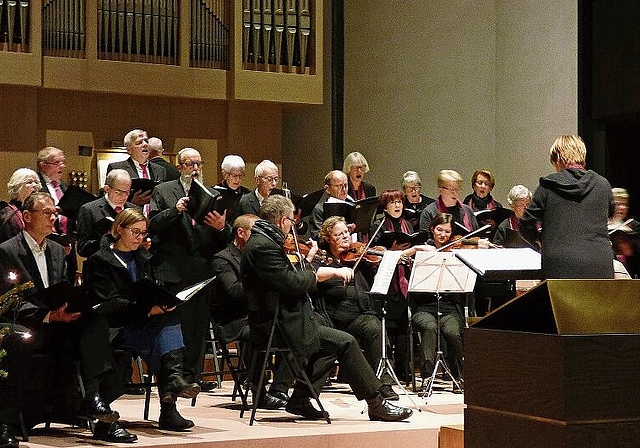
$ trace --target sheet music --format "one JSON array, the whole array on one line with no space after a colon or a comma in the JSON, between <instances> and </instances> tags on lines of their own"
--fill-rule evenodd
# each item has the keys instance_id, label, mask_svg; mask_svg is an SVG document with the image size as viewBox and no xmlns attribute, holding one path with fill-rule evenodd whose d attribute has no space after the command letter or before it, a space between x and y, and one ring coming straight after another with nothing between
<instances>
[{"instance_id":1,"label":"sheet music","mask_svg":"<svg viewBox=\"0 0 640 448\"><path fill-rule=\"evenodd\" d=\"M529 248L506 248L504 249L464 249L455 251L457 257L474 267L482 275L489 271L514 271L541 270L541 257L539 253Z\"/></svg>"},{"instance_id":2,"label":"sheet music","mask_svg":"<svg viewBox=\"0 0 640 448\"><path fill-rule=\"evenodd\" d=\"M392 279L398 262L403 251L396 251L386 250L384 253L376 274L374 279L374 283L370 293L387 294Z\"/></svg>"}]
</instances>

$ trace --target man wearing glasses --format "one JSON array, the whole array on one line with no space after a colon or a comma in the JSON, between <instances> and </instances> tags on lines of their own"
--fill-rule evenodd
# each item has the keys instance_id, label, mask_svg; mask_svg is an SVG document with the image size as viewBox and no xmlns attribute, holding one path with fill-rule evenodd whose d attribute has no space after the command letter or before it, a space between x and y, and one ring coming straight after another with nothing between
<instances>
[{"instance_id":1,"label":"man wearing glasses","mask_svg":"<svg viewBox=\"0 0 640 448\"><path fill-rule=\"evenodd\" d=\"M203 162L200 154L195 148L183 148L178 153L177 157L180 179L161 183L154 189L151 201L149 232L158 240L153 246L162 263L161 274L169 282L171 273L176 273L179 277L174 285L165 285L176 291L211 277L210 263L214 254L225 247L230 238L230 227L226 222L226 212L222 215L214 211L207 214L203 223L196 222L189 214L187 208L189 201L189 192L194 178L202 181L202 170ZM201 366L201 355L208 326L210 299L208 291L204 290L178 308L185 346L184 359L185 378L189 383L196 382ZM220 193L209 187L210 192L214 197Z\"/></svg>"},{"instance_id":2,"label":"man wearing glasses","mask_svg":"<svg viewBox=\"0 0 640 448\"><path fill-rule=\"evenodd\" d=\"M29 349L46 356L36 358L47 366L36 365L36 361L29 356L19 368L18 372L9 372L16 380L27 381L25 391L41 388L39 394L24 396L24 390L10 388L8 400L4 390L0 390L0 407L7 416L7 406L24 412L28 427L43 421L44 409L63 414L76 409L60 409L65 405L55 402L56 398L49 394L55 389L51 383L57 376L48 365L63 366L77 357L80 361L80 370L85 390L84 411L88 417L99 420L94 437L117 442L130 441L131 435L117 424L119 414L108 405L121 394L122 386L116 371L109 339L108 324L99 314L90 312L84 313L67 311L67 303L53 305L53 298L44 291L64 281L65 250L62 246L46 238L51 232L58 213L49 193L37 192L27 197L23 203L24 230L9 240L0 245L0 272L4 273L0 281L0 292L4 293L16 285L29 281L33 281L34 287L26 292L24 301L17 308L17 323L27 328L32 338ZM66 368L60 373L67 376L70 369ZM17 419L17 411L11 415ZM44 377L39 372L47 373Z\"/></svg>"},{"instance_id":3,"label":"man wearing glasses","mask_svg":"<svg viewBox=\"0 0 640 448\"><path fill-rule=\"evenodd\" d=\"M40 191L48 193L53 200L56 207L63 196L69 185L62 179L66 166L65 161L65 156L62 150L54 147L46 147L38 152L37 159L37 170L42 187ZM72 234L76 229L76 224L74 220L63 215L58 215L53 225L53 232L60 234ZM66 278L72 285L75 281L77 266L76 253L73 244L65 248L67 254L66 259L67 266L66 271Z\"/></svg>"},{"instance_id":4,"label":"man wearing glasses","mask_svg":"<svg viewBox=\"0 0 640 448\"><path fill-rule=\"evenodd\" d=\"M319 232L325 219L324 214L324 203L330 198L335 198L340 200L353 202L353 200L348 194L348 177L344 172L337 170L333 170L326 175L324 181L324 188L325 192L312 211L309 223L309 228L312 236L315 237ZM355 224L351 223L347 225L351 233L355 228Z\"/></svg>"},{"instance_id":5,"label":"man wearing glasses","mask_svg":"<svg viewBox=\"0 0 640 448\"><path fill-rule=\"evenodd\" d=\"M253 191L244 195L238 204L237 215L248 214L258 215L260 210L261 205L265 198L269 196L276 187L279 181L279 175L278 168L271 160L263 160L255 168L255 175L256 189Z\"/></svg>"},{"instance_id":6,"label":"man wearing glasses","mask_svg":"<svg viewBox=\"0 0 640 448\"><path fill-rule=\"evenodd\" d=\"M127 202L131 186L131 179L129 173L122 169L114 169L107 174L104 187L105 195L98 199L83 205L80 209L78 215L78 253L84 257L88 257L99 250L103 236L108 232L117 215L124 209L137 206L131 202ZM107 238L104 242L110 242Z\"/></svg>"}]
</instances>

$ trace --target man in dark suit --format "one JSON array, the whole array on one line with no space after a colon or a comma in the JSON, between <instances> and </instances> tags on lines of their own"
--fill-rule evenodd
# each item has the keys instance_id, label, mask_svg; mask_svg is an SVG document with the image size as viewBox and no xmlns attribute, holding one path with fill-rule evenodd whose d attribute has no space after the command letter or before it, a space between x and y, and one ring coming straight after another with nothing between
<instances>
[{"instance_id":1,"label":"man in dark suit","mask_svg":"<svg viewBox=\"0 0 640 448\"><path fill-rule=\"evenodd\" d=\"M241 266L244 286L248 296L250 333L252 342L256 347L265 346L271 328L277 303L279 307L278 319L281 324L283 334L295 355L301 359L316 392L319 393L333 367L335 360L339 360L340 366L356 397L367 401L370 420L395 421L404 420L412 414L412 410L393 405L382 398L379 391L382 385L362 353L354 337L345 332L321 325L312 310L308 294L316 290L316 282L338 277L347 283L354 277L351 268L319 267L316 272L304 270L295 270L287 258L282 247L286 235L294 222L294 205L289 199L279 195L272 195L263 202L260 215L263 219L255 222L248 242L243 251ZM309 399L311 394L304 383L297 383L286 407L287 412L309 419L324 419L326 414L314 408ZM310 250L307 257L312 258L318 249L316 244Z\"/></svg>"},{"instance_id":2,"label":"man in dark suit","mask_svg":"<svg viewBox=\"0 0 640 448\"><path fill-rule=\"evenodd\" d=\"M78 253L84 257L88 257L99 250L101 241L104 235L109 233L110 227L118 213L125 209L138 206L127 201L131 186L131 180L127 171L120 169L114 169L107 174L104 187L105 195L97 200L84 204L79 210L77 223L78 231Z\"/></svg>"},{"instance_id":3,"label":"man in dark suit","mask_svg":"<svg viewBox=\"0 0 640 448\"><path fill-rule=\"evenodd\" d=\"M149 152L149 162L160 165L165 168L166 174L166 181L179 179L180 173L176 167L163 158L163 152L164 150L162 141L156 137L151 137L148 142Z\"/></svg>"},{"instance_id":4,"label":"man in dark suit","mask_svg":"<svg viewBox=\"0 0 640 448\"><path fill-rule=\"evenodd\" d=\"M148 164L149 153L147 132L140 129L135 129L127 133L124 138L124 142L127 151L131 156L123 161L110 163L107 168L107 173L113 169L123 169L127 171L132 179L141 179L146 178L158 182L162 182L166 180L166 172L163 166L155 164ZM139 190L134 193L131 201L135 204L141 206L149 203L151 198L151 191L143 191Z\"/></svg>"},{"instance_id":5,"label":"man in dark suit","mask_svg":"<svg viewBox=\"0 0 640 448\"><path fill-rule=\"evenodd\" d=\"M239 201L237 209L237 215L246 214L253 214L258 215L260 210L261 205L265 198L269 196L278 183L279 179L278 168L274 163L269 160L263 160L255 168L255 175L256 189L244 195Z\"/></svg>"},{"instance_id":6,"label":"man in dark suit","mask_svg":"<svg viewBox=\"0 0 640 448\"><path fill-rule=\"evenodd\" d=\"M330 198L335 198L344 201L354 201L347 193L348 189L348 179L346 174L338 170L332 170L325 176L324 183L324 188L325 192L316 205L313 210L309 222L309 230L312 236L316 237L320 230L325 219L324 212L324 203ZM347 226L352 233L355 228L355 224L351 223Z\"/></svg>"},{"instance_id":7,"label":"man in dark suit","mask_svg":"<svg viewBox=\"0 0 640 448\"><path fill-rule=\"evenodd\" d=\"M112 352L109 342L108 322L95 313L67 312L67 303L52 305L46 289L64 281L64 247L46 239L58 215L52 197L47 193L38 192L29 196L23 203L23 215L25 230L0 245L0 272L12 272L15 278L2 277L1 291L9 290L15 283L32 281L35 285L32 291L19 306L17 312L17 323L30 329L35 339L49 355L53 356L59 366L74 360L76 354L80 361L80 368L85 389L84 411L89 417L99 419L93 436L97 439L114 442L131 442L138 439L116 424L120 414L110 409L109 403L121 395L122 387L120 379L116 373ZM13 374L35 375L30 369ZM20 406L19 397L15 402Z\"/></svg>"},{"instance_id":8,"label":"man in dark suit","mask_svg":"<svg viewBox=\"0 0 640 448\"><path fill-rule=\"evenodd\" d=\"M151 218L149 230L158 240L155 250L163 264L167 264L174 269L160 270L159 276L168 271L178 272L180 279L172 288L180 289L211 277L211 260L214 254L225 247L230 238L230 229L226 222L226 212L222 215L216 212L211 212L204 218L204 224L195 221L187 212L188 194L193 178L202 178L202 160L199 152L192 148L183 148L178 154L178 168L181 174L180 179L162 183L155 188L151 202ZM185 348L184 365L185 377L190 382L196 381L201 368L205 337L209 323L208 318L210 298L206 289L177 309L181 320ZM219 194L215 190L209 189L214 196Z\"/></svg>"},{"instance_id":9,"label":"man in dark suit","mask_svg":"<svg viewBox=\"0 0 640 448\"><path fill-rule=\"evenodd\" d=\"M38 152L37 159L37 170L41 184L41 191L50 194L56 206L68 188L68 184L62 178L66 167L65 162L65 156L62 150L54 147L46 147ZM66 247L66 278L70 283L74 284L76 275L77 267L76 253L73 245ZM74 220L62 215L58 215L54 224L55 233L62 234L73 234L76 229L76 224Z\"/></svg>"}]
</instances>

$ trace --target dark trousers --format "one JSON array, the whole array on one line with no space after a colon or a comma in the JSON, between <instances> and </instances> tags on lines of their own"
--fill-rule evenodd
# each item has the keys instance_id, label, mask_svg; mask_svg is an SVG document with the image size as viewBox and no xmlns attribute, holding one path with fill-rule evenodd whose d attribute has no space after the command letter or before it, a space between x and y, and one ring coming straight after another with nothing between
<instances>
[{"instance_id":1,"label":"dark trousers","mask_svg":"<svg viewBox=\"0 0 640 448\"><path fill-rule=\"evenodd\" d=\"M325 326L318 326L317 331L321 347L319 351L310 355L306 367L306 372L317 393L321 390L333 368L336 358L339 362L340 368L343 372L355 395L359 400L373 398L382 385L364 356L357 342L353 336L345 332ZM311 395L305 385L297 382L291 399L304 397Z\"/></svg>"},{"instance_id":2,"label":"dark trousers","mask_svg":"<svg viewBox=\"0 0 640 448\"><path fill-rule=\"evenodd\" d=\"M179 306L176 310L179 316L182 332L184 344L184 359L183 363L185 379L190 382L195 382L201 372L202 364L202 358L204 353L205 341L209 325L210 295L206 289L193 297L186 303Z\"/></svg>"}]
</instances>

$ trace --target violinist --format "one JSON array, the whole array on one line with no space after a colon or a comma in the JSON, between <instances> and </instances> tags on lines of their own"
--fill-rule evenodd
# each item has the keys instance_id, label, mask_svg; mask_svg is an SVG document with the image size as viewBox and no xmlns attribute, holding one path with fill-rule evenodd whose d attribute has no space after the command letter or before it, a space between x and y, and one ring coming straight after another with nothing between
<instances>
[{"instance_id":1,"label":"violinist","mask_svg":"<svg viewBox=\"0 0 640 448\"><path fill-rule=\"evenodd\" d=\"M462 359L463 355L462 332L464 325L464 307L467 301L467 293L441 294L440 308L441 318L440 317L441 334L446 344L447 363L451 370L452 375L460 381L462 376ZM422 358L421 371L422 378L429 376L433 372L437 343L437 318L438 306L435 294L429 293L411 293L412 321L413 327L421 334L421 342L420 346ZM434 238L427 243L440 249L450 242L452 238L452 228L453 218L451 214L439 213L431 221L430 231Z\"/></svg>"},{"instance_id":2,"label":"violinist","mask_svg":"<svg viewBox=\"0 0 640 448\"><path fill-rule=\"evenodd\" d=\"M454 235L463 235L478 229L478 223L471 207L460 202L460 194L462 179L459 173L453 170L441 170L437 177L437 184L439 192L439 196L434 203L430 204L422 211L420 219L420 231L430 232L432 219L439 213L447 213L452 215L452 231Z\"/></svg>"},{"instance_id":3,"label":"violinist","mask_svg":"<svg viewBox=\"0 0 640 448\"><path fill-rule=\"evenodd\" d=\"M363 350L365 356L372 369L376 369L382 350L382 324L376 313L372 299L369 294L370 286L363 269L372 277L375 267L363 261L353 273L353 279L347 283L336 277L318 282L318 310L324 311L325 315L329 320L329 324L354 336ZM341 266L352 245L350 233L343 217L333 216L324 221L318 236L320 242L326 245L332 261L329 266L337 268ZM388 375L381 379L383 386L379 391L385 399L398 400L398 396L391 387L392 378Z\"/></svg>"},{"instance_id":4,"label":"violinist","mask_svg":"<svg viewBox=\"0 0 640 448\"><path fill-rule=\"evenodd\" d=\"M435 200L421 193L421 189L422 185L421 180L417 172L413 171L408 171L404 173L401 186L404 194L404 204L403 217L410 222L413 227L417 229L419 227L420 215L426 206L434 202Z\"/></svg>"},{"instance_id":5,"label":"violinist","mask_svg":"<svg viewBox=\"0 0 640 448\"><path fill-rule=\"evenodd\" d=\"M529 189L522 185L516 185L508 192L508 203L513 212L513 214L498 225L493 240L494 243L500 245L505 245L507 237L508 229L519 233L520 227L520 220L524 215L526 209L530 204L532 194Z\"/></svg>"}]
</instances>

